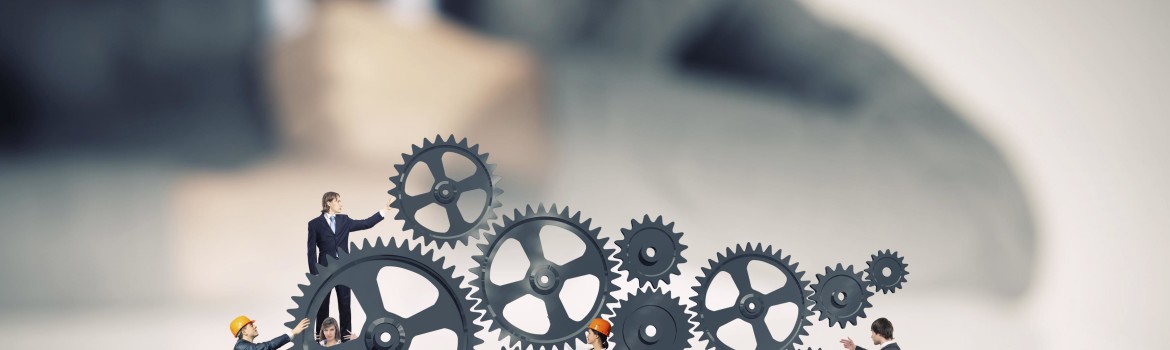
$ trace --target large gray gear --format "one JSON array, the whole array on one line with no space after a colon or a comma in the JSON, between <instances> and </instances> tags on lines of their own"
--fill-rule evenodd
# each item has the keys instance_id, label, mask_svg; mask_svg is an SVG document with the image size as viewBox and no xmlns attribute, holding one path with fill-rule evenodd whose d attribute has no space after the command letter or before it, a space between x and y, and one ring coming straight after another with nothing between
<instances>
[{"instance_id":1,"label":"large gray gear","mask_svg":"<svg viewBox=\"0 0 1170 350\"><path fill-rule=\"evenodd\" d=\"M414 337L441 329L449 329L457 336L459 349L470 349L483 342L474 335L484 328L473 322L480 317L471 311L470 288L460 288L463 278L454 276L454 267L443 268L444 258L435 259L433 251L423 253L420 246L412 249L407 242L397 242L392 239L384 244L380 237L372 246L368 238L360 248L352 243L348 253L343 251L336 257L331 257L327 265L319 265L318 275L307 274L309 284L299 286L303 295L291 298L297 306L287 311L294 319L284 325L292 328L303 318L314 319L326 295L338 285L348 286L367 316L358 338L335 346L340 350L400 350L425 348L426 344L412 344ZM434 305L405 318L386 310L377 276L383 267L397 267L418 274L432 284L439 293ZM314 340L314 332L303 332L292 339L293 349L309 350L322 348Z\"/></svg>"},{"instance_id":2,"label":"large gray gear","mask_svg":"<svg viewBox=\"0 0 1170 350\"><path fill-rule=\"evenodd\" d=\"M610 340L616 350L628 349L649 350L680 350L689 348L689 340L693 338L691 318L680 298L671 296L669 292L644 290L640 290L618 305L613 318L613 336Z\"/></svg>"},{"instance_id":3,"label":"large gray gear","mask_svg":"<svg viewBox=\"0 0 1170 350\"><path fill-rule=\"evenodd\" d=\"M503 191L496 185L498 179L493 174L495 165L487 163L488 154L479 154L479 145L469 146L466 138L456 142L453 134L446 140L437 134L434 141L425 138L422 146L412 145L412 154L402 154L403 163L394 166L397 173L389 179L394 187L387 192L394 198L390 206L398 209L395 219L403 221L403 229L412 231L413 237L422 239L428 243L434 240L441 249L446 243L453 247L458 243L467 244L470 238L479 238L481 229L486 230L490 221L497 218L494 209L501 206L498 198ZM419 223L416 216L419 210L431 204L438 204L446 210L449 226L445 232L436 232ZM431 190L414 196L405 193L405 185L415 166L420 162L426 164L434 179ZM460 180L451 179L444 168L442 156L449 151L467 159L475 165L474 174ZM458 205L461 194L475 190L484 190L488 197L472 222L465 221Z\"/></svg>"},{"instance_id":4,"label":"large gray gear","mask_svg":"<svg viewBox=\"0 0 1170 350\"><path fill-rule=\"evenodd\" d=\"M493 232L485 235L486 242L478 245L482 253L472 257L480 265L471 269L473 276L471 284L478 289L471 294L480 301L477 306L483 309L485 318L491 320L491 330L500 329L500 338L509 337L509 346L520 343L522 348L534 347L538 349L563 347L567 350L578 339L584 341L584 331L592 319L609 312L609 304L617 301L610 293L618 290L615 281L619 275L614 270L618 262L612 258L614 250L605 248L608 238L599 238L600 228L590 229L591 218L582 222L580 212L571 215L568 207L558 211L555 204L548 211L542 204L535 210L529 205L523 213L516 209L513 219L504 215L503 225L493 224ZM586 247L581 256L563 265L558 265L546 260L539 237L540 228L550 224L565 229L580 238ZM559 297L564 281L583 275L594 275L599 281L599 294L595 297L587 317L575 321L568 316ZM516 239L522 247L529 262L529 269L523 279L500 286L490 282L491 266L502 243L508 239ZM526 294L538 298L545 304L549 319L549 330L543 334L535 334L520 329L502 314L504 307Z\"/></svg>"},{"instance_id":5,"label":"large gray gear","mask_svg":"<svg viewBox=\"0 0 1170 350\"><path fill-rule=\"evenodd\" d=\"M679 232L674 232L674 223L664 224L661 215L652 222L649 215L645 215L642 222L631 220L631 228L621 230L624 238L614 242L619 248L616 256L622 263L619 269L627 271L627 280L637 279L639 287L647 282L656 288L663 282L668 280L672 275L681 275L678 265L687 262L680 253L688 247L679 242L683 234Z\"/></svg>"},{"instance_id":6,"label":"large gray gear","mask_svg":"<svg viewBox=\"0 0 1170 350\"><path fill-rule=\"evenodd\" d=\"M783 256L780 250L773 251L771 245L765 249L760 243L753 247L749 242L746 248L738 244L733 251L729 246L725 253L717 254L717 260L709 260L710 268L702 268L703 275L696 278L699 286L693 287L697 294L692 299L698 323L697 329L701 335L700 339L708 340L707 348L730 349L728 345L718 338L717 330L732 320L740 319L752 325L758 349L793 349L796 344L803 344L800 337L809 333L804 329L812 323L806 318L811 315L809 282L803 280L804 272L797 270L798 263L789 264L790 256ZM779 269L785 274L787 281L784 286L767 294L763 294L753 289L749 281L746 264L751 261L761 261ZM714 311L708 309L705 303L708 289L713 278L721 272L728 272L739 293L734 306ZM793 303L798 311L797 320L783 340L778 341L773 336L765 321L770 306Z\"/></svg>"},{"instance_id":7,"label":"large gray gear","mask_svg":"<svg viewBox=\"0 0 1170 350\"><path fill-rule=\"evenodd\" d=\"M904 263L904 257L899 257L897 252L892 252L888 248L885 252L878 251L877 254L871 255L871 259L867 264L867 269L864 270L865 274L865 281L883 294L896 292L896 289L902 288L903 283L907 282L906 276L910 273L906 269L909 265ZM887 268L891 269L888 275L883 271Z\"/></svg>"},{"instance_id":8,"label":"large gray gear","mask_svg":"<svg viewBox=\"0 0 1170 350\"><path fill-rule=\"evenodd\" d=\"M818 320L827 320L831 327L838 322L841 328L845 328L845 322L857 325L857 319L866 317L865 309L873 306L867 299L875 293L869 291L860 271L854 273L854 268L851 264L846 270L839 262L834 269L825 268L825 274L816 274L817 282L811 286L815 294L811 297L815 303L812 309L820 314Z\"/></svg>"}]
</instances>

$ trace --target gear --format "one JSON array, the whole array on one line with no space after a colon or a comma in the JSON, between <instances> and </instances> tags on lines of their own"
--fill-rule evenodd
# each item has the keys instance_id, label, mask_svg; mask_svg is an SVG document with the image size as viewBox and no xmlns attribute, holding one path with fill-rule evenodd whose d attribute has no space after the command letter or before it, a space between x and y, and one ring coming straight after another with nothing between
<instances>
[{"instance_id":1,"label":"gear","mask_svg":"<svg viewBox=\"0 0 1170 350\"><path fill-rule=\"evenodd\" d=\"M680 298L671 296L669 292L640 290L619 305L613 318L615 338L611 338L615 350L628 349L665 350L670 349L680 350L688 348L689 339L693 337L691 330L690 316Z\"/></svg>"},{"instance_id":2,"label":"gear","mask_svg":"<svg viewBox=\"0 0 1170 350\"><path fill-rule=\"evenodd\" d=\"M873 306L867 299L875 293L869 291L866 284L862 280L862 275L860 271L854 273L854 268L851 264L847 269L842 267L842 264L837 264L834 270L826 267L824 275L816 275L818 283L811 285L814 292L812 299L815 303L813 310L819 312L819 320L827 319L831 327L838 322L841 328L845 328L845 322L857 325L857 319L866 317L865 308Z\"/></svg>"},{"instance_id":3,"label":"gear","mask_svg":"<svg viewBox=\"0 0 1170 350\"><path fill-rule=\"evenodd\" d=\"M642 222L631 220L631 229L622 229L623 239L614 242L619 248L617 255L618 260L622 261L621 270L628 271L627 280L638 278L640 287L643 283L648 283L657 288L659 284L669 279L671 275L680 275L679 264L687 262L680 253L688 247L680 243L681 234L673 231L674 223L664 224L661 215L652 222L649 216L645 215Z\"/></svg>"},{"instance_id":4,"label":"gear","mask_svg":"<svg viewBox=\"0 0 1170 350\"><path fill-rule=\"evenodd\" d=\"M867 283L883 293L894 293L898 289L902 288L902 284L907 282L906 277L909 273L906 269L909 265L904 263L904 257L899 257L897 252L891 252L888 248L885 252L879 251L875 255L871 255L871 260L867 263L868 267L865 271L865 280ZM884 271L888 268L889 270L888 274Z\"/></svg>"},{"instance_id":5,"label":"gear","mask_svg":"<svg viewBox=\"0 0 1170 350\"><path fill-rule=\"evenodd\" d=\"M426 348L427 344L412 344L416 336L444 329L452 331L457 338L458 349L471 349L483 341L473 336L483 327L473 323L479 316L473 314L468 296L471 289L459 287L464 278L453 278L454 267L443 268L444 258L435 259L433 252L421 253L421 246L411 249L408 243L389 240L385 245L380 237L373 246L367 239L360 249L353 243L348 253L343 251L326 265L320 265L318 275L308 274L309 284L299 286L302 296L292 298L297 307L287 310L294 319L284 325L292 328L301 319L315 317L327 293L339 285L348 286L366 314L366 320L356 339L342 343L339 349L353 349L402 350L416 348ZM376 279L384 267L400 268L425 278L437 291L437 299L432 305L408 317L403 317L387 310L383 301L382 290ZM313 332L303 332L292 339L293 349L317 349Z\"/></svg>"},{"instance_id":6,"label":"gear","mask_svg":"<svg viewBox=\"0 0 1170 350\"><path fill-rule=\"evenodd\" d=\"M391 206L398 210L395 219L404 221L403 230L412 230L414 238L421 238L427 243L434 241L438 242L437 246L441 248L447 243L453 248L457 242L467 244L470 238L479 238L481 229L486 230L490 221L496 218L494 209L501 206L498 198L502 191L496 184L498 179L493 174L495 165L487 163L488 154L478 154L478 145L469 146L466 138L456 143L453 134L446 141L436 134L435 140L424 139L422 147L412 144L412 154L402 154L403 164L394 165L397 174L389 178L393 186L388 192L393 198ZM441 233L419 223L417 216L419 210L432 204L438 205L446 211L448 224L447 229ZM452 178L444 166L444 154L452 153L468 160L474 165L475 169L471 175L460 179ZM415 175L416 166L420 163L425 164L429 170L433 183L429 184L429 190L416 194L408 194L405 185L409 177ZM477 190L485 191L486 201L479 208L474 220L468 222L458 206L463 195Z\"/></svg>"},{"instance_id":7,"label":"gear","mask_svg":"<svg viewBox=\"0 0 1170 350\"><path fill-rule=\"evenodd\" d=\"M568 207L558 212L555 204L548 210L541 204L535 211L529 205L525 212L515 211L514 219L504 215L503 225L493 224L493 233L486 234L486 243L478 245L482 253L473 257L480 265L471 269L474 276L471 284L478 288L472 295L482 301L478 305L485 310L484 316L491 321L491 329L501 329L500 338L509 337L511 346L519 342L522 348L533 346L538 349L546 347L555 348L561 344L566 350L578 339L584 341L584 331L591 320L609 311L609 304L617 301L610 293L618 290L614 280L619 276L614 270L618 262L611 258L614 253L613 249L605 249L608 238L599 238L600 228L590 229L590 220L581 221L579 212L570 216ZM565 281L587 275L597 277L599 292L593 300L587 315L577 321L569 316L559 296ZM516 240L522 248L529 264L525 277L514 282L498 285L491 281L492 263L497 257L502 243L510 239ZM523 296L535 297L544 303L548 317L548 330L541 334L532 333L521 329L503 315L504 307ZM583 242L584 254L564 264L556 264L547 259L540 238L541 229L547 226L554 226L567 230Z\"/></svg>"},{"instance_id":8,"label":"gear","mask_svg":"<svg viewBox=\"0 0 1170 350\"><path fill-rule=\"evenodd\" d=\"M710 260L711 268L703 268L703 275L698 277L698 286L693 288L696 292L694 309L698 319L698 330L701 334L701 339L708 340L708 348L723 349L731 349L724 341L718 338L717 330L732 320L742 320L750 324L754 332L757 348L772 349L792 349L797 344L803 344L800 337L809 333L804 329L812 323L806 317L811 316L808 281L803 280L804 272L797 270L798 263L789 264L790 256L783 256L780 250L773 251L771 245L764 249L759 243L754 247L749 243L745 249L742 245L737 245L734 251L729 247L725 253L717 254L717 260ZM755 290L749 283L748 263L752 261L759 261L781 270L786 278L786 283L780 288L765 294ZM738 292L734 306L716 310L709 310L706 304L707 294L710 283L720 272L728 272ZM796 321L784 337L774 337L765 320L770 307L793 302L798 313Z\"/></svg>"}]
</instances>

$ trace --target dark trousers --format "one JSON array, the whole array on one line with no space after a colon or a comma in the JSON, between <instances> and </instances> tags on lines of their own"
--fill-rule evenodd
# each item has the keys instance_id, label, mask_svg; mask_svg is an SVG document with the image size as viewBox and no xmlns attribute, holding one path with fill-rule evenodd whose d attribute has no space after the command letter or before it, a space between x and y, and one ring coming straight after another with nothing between
<instances>
[{"instance_id":1,"label":"dark trousers","mask_svg":"<svg viewBox=\"0 0 1170 350\"><path fill-rule=\"evenodd\" d=\"M338 297L339 317L340 328L337 332L338 338L342 338L345 334L350 334L351 330L351 314L350 301L351 295L349 287L338 285L335 290ZM316 334L320 334L320 329L322 324L329 314L332 291L325 296L317 315Z\"/></svg>"}]
</instances>

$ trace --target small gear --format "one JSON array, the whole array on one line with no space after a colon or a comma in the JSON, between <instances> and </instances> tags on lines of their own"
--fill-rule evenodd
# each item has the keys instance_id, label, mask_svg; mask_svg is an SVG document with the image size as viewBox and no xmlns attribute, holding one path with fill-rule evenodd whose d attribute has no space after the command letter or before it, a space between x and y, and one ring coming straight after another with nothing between
<instances>
[{"instance_id":1,"label":"small gear","mask_svg":"<svg viewBox=\"0 0 1170 350\"><path fill-rule=\"evenodd\" d=\"M680 298L671 296L669 292L642 290L638 292L619 304L613 319L614 338L610 340L616 350L626 349L671 350L685 349L689 347L689 339L693 338L691 318Z\"/></svg>"},{"instance_id":2,"label":"small gear","mask_svg":"<svg viewBox=\"0 0 1170 350\"><path fill-rule=\"evenodd\" d=\"M479 154L478 145L469 146L466 138L456 142L453 134L446 140L437 135L434 141L425 138L422 146L412 145L412 154L402 154L403 163L393 166L398 173L389 178L394 187L387 192L394 198L390 206L398 209L395 219L403 221L403 230L412 230L413 237L422 239L427 243L435 240L440 248L447 244L453 247L458 243L467 244L470 238L479 238L481 229L486 230L490 221L496 218L495 209L501 206L498 197L503 191L496 185L498 178L493 175L495 165L487 163L488 154ZM419 210L434 204L445 209L448 224L447 229L441 232L420 223L417 217ZM471 175L456 179L446 167L444 158L445 154L454 154L469 161L475 168ZM433 182L428 185L427 190L416 193L407 193L407 180L416 174L415 170L420 163L425 165ZM468 221L460 210L459 204L464 195L478 190L483 191L487 199L481 204L477 202L473 220ZM472 200L478 197L466 197Z\"/></svg>"},{"instance_id":3,"label":"small gear","mask_svg":"<svg viewBox=\"0 0 1170 350\"><path fill-rule=\"evenodd\" d=\"M873 306L867 299L874 294L867 289L867 285L862 280L862 275L860 271L854 273L854 268L851 264L847 269L842 267L842 264L837 264L834 270L826 267L825 274L816 275L818 283L811 285L814 292L812 299L815 303L813 310L819 312L819 320L827 319L831 327L838 322L841 328L845 328L845 322L857 325L857 319L866 317L865 309Z\"/></svg>"},{"instance_id":4,"label":"small gear","mask_svg":"<svg viewBox=\"0 0 1170 350\"><path fill-rule=\"evenodd\" d=\"M871 260L867 263L868 267L865 271L865 281L883 294L896 292L896 289L902 288L903 283L907 282L906 275L910 274L906 269L909 265L904 263L904 257L899 257L897 252L891 252L888 248L885 252L879 251L875 255L871 255Z\"/></svg>"},{"instance_id":5,"label":"small gear","mask_svg":"<svg viewBox=\"0 0 1170 350\"><path fill-rule=\"evenodd\" d=\"M618 262L612 258L614 250L605 248L608 238L599 238L600 228L590 229L591 218L582 222L580 212L571 215L568 207L558 211L555 204L548 211L542 204L535 210L529 205L524 213L516 209L512 219L504 215L503 225L493 224L493 232L486 235L486 242L478 246L482 253L472 257L480 265L470 270L474 276L470 285L477 287L472 296L482 301L477 305L484 310L484 317L491 320L491 330L500 329L500 338L509 337L509 347L519 342L524 350L531 346L537 349L563 347L567 350L577 340L584 341L584 331L592 319L609 312L609 304L617 301L610 293L618 290L615 281L619 276L614 270ZM504 307L524 296L536 297L545 305L548 317L548 330L540 335L522 329L503 315ZM504 242L513 239L518 242L528 263L528 269L523 278L499 286L491 280L492 266ZM583 254L561 265L547 259L540 237L542 229L547 226L558 227L576 236L584 245ZM565 281L588 275L597 278L598 290L584 318L574 319L569 316L560 296Z\"/></svg>"},{"instance_id":6,"label":"small gear","mask_svg":"<svg viewBox=\"0 0 1170 350\"><path fill-rule=\"evenodd\" d=\"M627 276L628 280L638 279L638 286L648 283L656 288L660 283L665 282L673 275L681 275L678 265L687 262L680 253L688 247L679 242L683 234L673 231L674 223L664 224L661 215L652 222L649 216L645 215L641 223L631 219L631 229L622 228L623 239L614 242L619 248L617 255L618 260L622 261L620 269L628 272Z\"/></svg>"},{"instance_id":7,"label":"small gear","mask_svg":"<svg viewBox=\"0 0 1170 350\"><path fill-rule=\"evenodd\" d=\"M795 263L789 264L790 256L783 256L780 250L773 251L771 246L764 248L759 244L753 246L749 243L745 249L742 245L737 245L734 251L728 247L726 253L717 254L717 260L710 260L710 268L703 268L703 275L698 277L698 286L694 287L697 295L692 298L701 339L708 340L708 348L731 349L717 334L718 329L735 319L745 321L753 327L757 348L770 349L793 349L796 344L803 344L800 337L809 333L804 329L812 323L806 318L811 315L809 282L803 280L804 272L796 270L799 264ZM753 261L759 261L781 270L786 278L786 283L780 288L765 294L755 290L749 281L747 265ZM721 272L728 272L738 292L734 306L711 311L706 304L707 294L711 281ZM766 316L772 306L793 303L797 312L797 320L783 337L774 337L766 321Z\"/></svg>"},{"instance_id":8,"label":"small gear","mask_svg":"<svg viewBox=\"0 0 1170 350\"><path fill-rule=\"evenodd\" d=\"M400 350L426 348L427 344L413 343L415 337L442 329L450 330L457 339L458 349L472 349L483 341L474 336L482 327L473 322L480 317L471 311L470 288L459 288L464 278L454 277L454 267L443 268L444 258L435 259L433 252L422 253L421 246L411 249L408 243L389 240L385 245L380 237L372 247L369 240L365 240L362 247L352 244L348 253L343 251L326 265L320 265L318 275L307 274L310 283L299 286L303 296L292 297L297 306L287 311L294 319L284 325L292 328L303 318L314 319L326 295L338 285L348 286L365 314L365 321L356 339L342 343L340 349L353 348L387 350L391 349ZM437 290L437 299L433 304L406 317L387 310L382 298L382 289L377 280L382 269L388 267L406 270L423 278ZM303 332L292 339L293 349L307 350L321 348L314 340L314 332Z\"/></svg>"}]
</instances>

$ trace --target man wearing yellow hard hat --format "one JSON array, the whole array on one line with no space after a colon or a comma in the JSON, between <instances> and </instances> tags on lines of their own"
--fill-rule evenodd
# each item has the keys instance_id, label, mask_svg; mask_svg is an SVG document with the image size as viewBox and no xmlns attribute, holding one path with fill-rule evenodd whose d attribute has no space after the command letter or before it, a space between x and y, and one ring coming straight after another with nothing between
<instances>
[{"instance_id":1,"label":"man wearing yellow hard hat","mask_svg":"<svg viewBox=\"0 0 1170 350\"><path fill-rule=\"evenodd\" d=\"M260 343L254 343L255 338L259 335L258 330L254 323L255 321L245 316L241 315L232 320L228 328L237 339L234 350L274 350L290 342L292 338L299 334L307 328L309 324L309 319L302 319L295 328L290 329L290 333L281 335L269 341Z\"/></svg>"}]
</instances>

